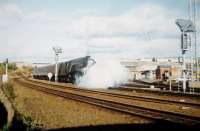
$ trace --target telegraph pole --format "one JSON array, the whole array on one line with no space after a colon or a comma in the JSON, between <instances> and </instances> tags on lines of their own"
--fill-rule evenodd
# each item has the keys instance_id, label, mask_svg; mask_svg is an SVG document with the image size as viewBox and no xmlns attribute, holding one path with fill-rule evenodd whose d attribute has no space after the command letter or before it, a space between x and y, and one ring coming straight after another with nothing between
<instances>
[{"instance_id":1,"label":"telegraph pole","mask_svg":"<svg viewBox=\"0 0 200 131\"><path fill-rule=\"evenodd\" d=\"M8 78L8 57L6 60L6 75Z\"/></svg>"},{"instance_id":2,"label":"telegraph pole","mask_svg":"<svg viewBox=\"0 0 200 131\"><path fill-rule=\"evenodd\" d=\"M8 80L8 57L5 62L5 66L6 66L5 70L5 74L3 74L2 79L3 82L7 82Z\"/></svg>"}]
</instances>

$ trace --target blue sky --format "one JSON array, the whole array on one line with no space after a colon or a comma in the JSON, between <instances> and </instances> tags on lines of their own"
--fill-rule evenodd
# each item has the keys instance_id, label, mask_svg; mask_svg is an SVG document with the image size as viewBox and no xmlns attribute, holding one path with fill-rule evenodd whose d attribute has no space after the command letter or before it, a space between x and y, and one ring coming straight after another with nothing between
<instances>
[{"instance_id":1,"label":"blue sky","mask_svg":"<svg viewBox=\"0 0 200 131\"><path fill-rule=\"evenodd\" d=\"M187 18L187 0L105 0L0 0L0 36L1 44L0 61L8 57L13 61L21 61L26 60L30 61L49 62L53 61L52 46L57 45L63 47L63 53L60 58L64 60L89 54L90 55L99 55L114 56L120 58L162 57L173 56L180 56L179 47L179 31L174 22L176 18ZM198 0L197 8L200 9L200 0Z\"/></svg>"},{"instance_id":2,"label":"blue sky","mask_svg":"<svg viewBox=\"0 0 200 131\"><path fill-rule=\"evenodd\" d=\"M24 11L28 11L28 12L32 11L43 10L47 10L53 13L58 13L69 14L74 11L79 10L87 10L94 11L102 15L116 15L124 12L125 11L142 4L146 3L157 4L162 6L166 6L169 9L177 10L181 10L182 13L185 13L185 8L187 8L187 4L186 0L175 0L177 1L171 0L124 0L76 0L0 0L0 3L5 4L11 3L13 4L14 3L20 6Z\"/></svg>"}]
</instances>

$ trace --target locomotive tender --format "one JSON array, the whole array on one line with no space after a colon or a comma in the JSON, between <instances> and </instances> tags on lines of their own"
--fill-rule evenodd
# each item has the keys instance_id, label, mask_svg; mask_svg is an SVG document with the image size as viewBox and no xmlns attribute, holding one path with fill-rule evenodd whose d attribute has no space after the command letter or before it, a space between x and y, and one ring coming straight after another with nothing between
<instances>
[{"instance_id":1,"label":"locomotive tender","mask_svg":"<svg viewBox=\"0 0 200 131\"><path fill-rule=\"evenodd\" d=\"M84 69L86 69L86 67L89 67L96 63L90 56L84 56L86 57L82 57L75 59L69 61L63 62L58 63L58 82L69 82L74 84L78 78L82 76L86 73ZM38 79L47 80L49 79L47 74L50 73L52 73L53 77L52 75L51 81L53 81L55 78L55 64L52 65L51 65L40 67L35 67L33 71L33 78Z\"/></svg>"}]
</instances>

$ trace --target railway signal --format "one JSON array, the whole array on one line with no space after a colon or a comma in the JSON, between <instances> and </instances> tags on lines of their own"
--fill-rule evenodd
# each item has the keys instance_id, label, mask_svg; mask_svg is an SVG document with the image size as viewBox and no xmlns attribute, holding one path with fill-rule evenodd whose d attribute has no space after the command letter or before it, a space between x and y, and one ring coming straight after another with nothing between
<instances>
[{"instance_id":1,"label":"railway signal","mask_svg":"<svg viewBox=\"0 0 200 131\"><path fill-rule=\"evenodd\" d=\"M62 52L62 48L57 46L55 47L53 47L53 49L55 53L55 82L59 81L58 80L58 66L59 54L63 53Z\"/></svg>"}]
</instances>

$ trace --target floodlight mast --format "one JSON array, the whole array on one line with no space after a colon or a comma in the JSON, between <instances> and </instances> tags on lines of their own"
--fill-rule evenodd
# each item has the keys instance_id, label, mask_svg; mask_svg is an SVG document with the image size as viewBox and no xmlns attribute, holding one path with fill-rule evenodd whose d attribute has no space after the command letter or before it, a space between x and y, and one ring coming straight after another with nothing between
<instances>
[{"instance_id":1,"label":"floodlight mast","mask_svg":"<svg viewBox=\"0 0 200 131\"><path fill-rule=\"evenodd\" d=\"M59 54L63 53L62 52L62 48L60 47L53 47L53 49L55 53L55 82L58 82L58 68Z\"/></svg>"},{"instance_id":2,"label":"floodlight mast","mask_svg":"<svg viewBox=\"0 0 200 131\"><path fill-rule=\"evenodd\" d=\"M196 71L196 80L199 81L198 74L198 65L199 61L198 63L197 50L197 29L194 33L194 39L195 53L195 57ZM197 9L196 8L196 0L193 0L193 3L190 4L193 4L193 12L192 10L193 14L193 22L196 28L197 28L196 25L197 27L196 20L197 14L196 13Z\"/></svg>"},{"instance_id":3,"label":"floodlight mast","mask_svg":"<svg viewBox=\"0 0 200 131\"><path fill-rule=\"evenodd\" d=\"M186 51L190 50L189 49L189 46L191 46L190 37L189 33L192 32L196 31L195 30L195 27L192 21L191 20L177 19L176 21L176 25L180 28L181 32L181 49L183 61L182 68L182 78L183 88L183 92L186 92L186 80L187 82L186 73L187 73L185 59L185 55Z\"/></svg>"},{"instance_id":4,"label":"floodlight mast","mask_svg":"<svg viewBox=\"0 0 200 131\"><path fill-rule=\"evenodd\" d=\"M182 48L181 51L182 49L183 63L183 70L182 68L183 72L182 76L183 74L183 91L186 92L186 80L187 82L186 77L186 72L187 74L186 70L185 55L186 52L188 48L187 45L187 34L184 32L182 32L182 35L181 42L182 40L181 44ZM187 46L184 46L185 45Z\"/></svg>"}]
</instances>

